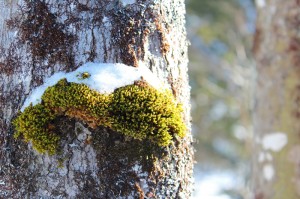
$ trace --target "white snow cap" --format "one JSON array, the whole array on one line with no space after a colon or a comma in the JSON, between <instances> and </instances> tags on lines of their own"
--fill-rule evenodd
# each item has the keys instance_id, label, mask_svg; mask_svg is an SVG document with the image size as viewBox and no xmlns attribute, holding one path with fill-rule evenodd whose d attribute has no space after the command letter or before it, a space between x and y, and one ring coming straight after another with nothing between
<instances>
[{"instance_id":1,"label":"white snow cap","mask_svg":"<svg viewBox=\"0 0 300 199\"><path fill-rule=\"evenodd\" d=\"M89 62L80 67L76 70L72 72L68 73L64 72L59 72L54 74L50 77L45 80L44 84L34 89L27 98L22 106L21 111L23 112L25 108L29 106L30 104L35 105L41 102L41 98L43 94L47 88L56 84L60 79L66 78L68 82L82 83L97 91L101 93L112 93L116 89L128 85L134 84L134 81L143 79L152 86L157 89L165 88L161 82L146 66L142 65L138 67L134 67L121 64L93 63ZM87 78L82 78L81 74L88 73L90 76Z\"/></svg>"}]
</instances>

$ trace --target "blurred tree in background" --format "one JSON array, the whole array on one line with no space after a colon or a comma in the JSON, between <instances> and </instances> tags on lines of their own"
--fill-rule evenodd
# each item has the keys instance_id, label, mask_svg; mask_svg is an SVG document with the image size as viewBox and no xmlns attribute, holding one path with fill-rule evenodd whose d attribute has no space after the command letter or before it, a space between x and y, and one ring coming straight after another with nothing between
<instances>
[{"instance_id":1,"label":"blurred tree in background","mask_svg":"<svg viewBox=\"0 0 300 199\"><path fill-rule=\"evenodd\" d=\"M232 198L244 198L246 193L245 186L249 169L249 148L252 128L250 119L253 80L254 68L254 64L251 58L251 51L252 39L255 27L255 10L252 0L187 0L189 38L191 43L190 51L190 84L192 88L192 101L193 131L195 139L196 157L197 164L195 169L195 173L200 175L222 171L223 172L228 172L237 179L234 180L243 182L234 187L224 191ZM196 184L196 189L202 189Z\"/></svg>"}]
</instances>

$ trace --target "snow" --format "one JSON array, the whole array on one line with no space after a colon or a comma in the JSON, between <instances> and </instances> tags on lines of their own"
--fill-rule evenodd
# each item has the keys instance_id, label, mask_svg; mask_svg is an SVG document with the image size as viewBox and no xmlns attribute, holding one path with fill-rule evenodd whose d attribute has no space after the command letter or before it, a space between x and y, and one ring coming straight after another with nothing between
<instances>
[{"instance_id":1,"label":"snow","mask_svg":"<svg viewBox=\"0 0 300 199\"><path fill-rule=\"evenodd\" d=\"M200 175L195 177L197 178L195 186L195 191L192 197L192 199L197 199L201 198L206 199L229 199L231 198L227 195L221 192L227 189L231 189L236 186L236 177L235 177L231 174L224 172L217 172L207 175L204 176Z\"/></svg>"},{"instance_id":2,"label":"snow","mask_svg":"<svg viewBox=\"0 0 300 199\"><path fill-rule=\"evenodd\" d=\"M235 125L233 131L234 136L239 140L243 141L247 139L248 137L247 129L243 126L241 125Z\"/></svg>"},{"instance_id":3,"label":"snow","mask_svg":"<svg viewBox=\"0 0 300 199\"><path fill-rule=\"evenodd\" d=\"M288 141L288 139L285 133L281 132L275 132L265 135L262 139L262 145L265 150L271 150L275 152L277 152L281 150L287 143Z\"/></svg>"},{"instance_id":4,"label":"snow","mask_svg":"<svg viewBox=\"0 0 300 199\"><path fill-rule=\"evenodd\" d=\"M269 164L265 164L267 165L264 165L263 170L264 178L268 181L272 180L274 176L275 172L273 165Z\"/></svg>"},{"instance_id":5,"label":"snow","mask_svg":"<svg viewBox=\"0 0 300 199\"><path fill-rule=\"evenodd\" d=\"M22 113L26 107L28 107L32 102L32 105L35 105L41 102L41 97L47 88L56 84L58 81L66 76L66 73L62 72L58 72L46 80L44 84L34 89L31 93L26 99L21 109Z\"/></svg>"},{"instance_id":6,"label":"snow","mask_svg":"<svg viewBox=\"0 0 300 199\"><path fill-rule=\"evenodd\" d=\"M273 159L272 155L269 153L260 152L258 156L258 160L259 162L270 161L270 163Z\"/></svg>"},{"instance_id":7,"label":"snow","mask_svg":"<svg viewBox=\"0 0 300 199\"><path fill-rule=\"evenodd\" d=\"M89 62L80 67L76 70L70 73L62 72L55 73L44 81L44 84L34 89L25 101L21 109L21 112L32 103L33 106L41 102L41 98L43 94L47 88L56 84L60 79L66 78L68 82L82 83L99 92L105 94L112 93L116 89L123 86L130 85L134 83L134 81L143 79L156 89L160 89L164 87L160 80L145 66L141 65L137 67L128 66L123 64L119 64L95 63ZM80 75L84 73L89 73L90 77L83 79Z\"/></svg>"},{"instance_id":8,"label":"snow","mask_svg":"<svg viewBox=\"0 0 300 199\"><path fill-rule=\"evenodd\" d=\"M257 7L260 8L264 8L266 5L266 1L264 0L256 0L255 2Z\"/></svg>"},{"instance_id":9,"label":"snow","mask_svg":"<svg viewBox=\"0 0 300 199\"><path fill-rule=\"evenodd\" d=\"M121 0L121 1L123 5L123 6L127 6L128 4L132 4L136 3L136 0Z\"/></svg>"}]
</instances>

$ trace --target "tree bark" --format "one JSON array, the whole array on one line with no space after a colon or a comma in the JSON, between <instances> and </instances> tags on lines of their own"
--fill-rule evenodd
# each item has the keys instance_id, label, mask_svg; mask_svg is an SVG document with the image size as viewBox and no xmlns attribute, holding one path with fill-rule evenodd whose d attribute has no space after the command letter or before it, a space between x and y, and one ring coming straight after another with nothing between
<instances>
[{"instance_id":1,"label":"tree bark","mask_svg":"<svg viewBox=\"0 0 300 199\"><path fill-rule=\"evenodd\" d=\"M257 78L256 99L254 111L254 132L253 173L253 190L256 199L280 199L284 198L295 199L300 197L300 180L299 175L300 171L299 167L300 159L300 127L299 123L300 111L300 61L299 57L300 49L300 37L299 33L300 15L300 1L296 0L289 0L283 2L279 0L265 1L266 5L259 3L258 12L257 28L255 36L254 52L257 63Z\"/></svg>"},{"instance_id":2,"label":"tree bark","mask_svg":"<svg viewBox=\"0 0 300 199\"><path fill-rule=\"evenodd\" d=\"M0 161L0 198L7 198L160 198L190 198L192 190L191 182L193 163L193 152L190 133L183 140L175 140L174 144L165 148L154 147L151 142L134 140L107 128L100 127L95 130L91 130L83 123L65 118L60 118L55 122L56 130L65 133L63 153L54 156L42 155L34 151L31 146L19 140L13 139L14 129L11 123L31 90L42 84L46 78L59 71L72 71L87 62L122 63L136 67L142 63L146 65L164 82L169 86L177 100L183 104L186 124L190 128L190 119L189 90L187 74L187 46L185 26L185 6L183 0L166 0L162 1L146 0L127 1L111 0L94 1L90 0L68 0L64 1L56 0L40 1L18 0L0 0Z\"/></svg>"}]
</instances>

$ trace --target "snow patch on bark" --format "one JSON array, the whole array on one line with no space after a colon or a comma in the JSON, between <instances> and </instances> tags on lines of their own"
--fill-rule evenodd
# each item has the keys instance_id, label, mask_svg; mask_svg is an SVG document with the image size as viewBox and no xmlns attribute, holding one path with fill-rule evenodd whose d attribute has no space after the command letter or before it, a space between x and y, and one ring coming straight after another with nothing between
<instances>
[{"instance_id":1,"label":"snow patch on bark","mask_svg":"<svg viewBox=\"0 0 300 199\"><path fill-rule=\"evenodd\" d=\"M258 8L264 8L266 5L266 1L264 0L256 0L255 3Z\"/></svg>"},{"instance_id":2,"label":"snow patch on bark","mask_svg":"<svg viewBox=\"0 0 300 199\"><path fill-rule=\"evenodd\" d=\"M265 164L267 165L264 165L263 170L264 177L267 181L271 181L273 178L275 174L275 171L273 165L269 164Z\"/></svg>"},{"instance_id":3,"label":"snow patch on bark","mask_svg":"<svg viewBox=\"0 0 300 199\"><path fill-rule=\"evenodd\" d=\"M262 140L262 145L265 150L271 150L275 152L278 152L288 143L288 139L285 133L281 132L273 132L275 133L271 133L264 136Z\"/></svg>"},{"instance_id":4,"label":"snow patch on bark","mask_svg":"<svg viewBox=\"0 0 300 199\"><path fill-rule=\"evenodd\" d=\"M127 6L128 4L132 4L136 3L136 0L121 0L121 4L122 2L123 6Z\"/></svg>"},{"instance_id":5,"label":"snow patch on bark","mask_svg":"<svg viewBox=\"0 0 300 199\"><path fill-rule=\"evenodd\" d=\"M273 159L273 156L269 153L260 152L258 156L258 160L259 162L270 161L270 163Z\"/></svg>"},{"instance_id":6,"label":"snow patch on bark","mask_svg":"<svg viewBox=\"0 0 300 199\"><path fill-rule=\"evenodd\" d=\"M116 89L123 86L130 85L134 83L134 81L143 79L144 80L157 89L163 88L163 84L161 82L146 66L142 65L139 67L133 67L122 64L115 64L93 63L89 62L80 67L76 70L72 72L68 73L64 72L58 72L52 75L52 76L45 80L44 84L34 89L26 100L24 104L21 109L22 111L31 104L35 105L41 102L41 98L43 94L47 88L56 84L60 79L66 78L68 82L81 83L86 85L95 90L101 93L112 93ZM90 75L86 78L82 78L81 74L85 74L83 73Z\"/></svg>"}]
</instances>

